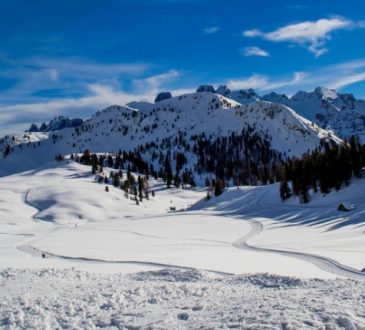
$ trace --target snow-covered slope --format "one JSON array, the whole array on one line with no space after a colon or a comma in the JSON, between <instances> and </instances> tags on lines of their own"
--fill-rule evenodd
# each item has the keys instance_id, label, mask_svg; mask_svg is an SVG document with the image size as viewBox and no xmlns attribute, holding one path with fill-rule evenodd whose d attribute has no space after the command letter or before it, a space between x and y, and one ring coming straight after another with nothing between
<instances>
[{"instance_id":1,"label":"snow-covered slope","mask_svg":"<svg viewBox=\"0 0 365 330\"><path fill-rule=\"evenodd\" d=\"M278 104L262 101L242 105L238 102L217 94L205 92L196 93L183 95L163 100L157 103L135 102L125 106L112 106L98 112L90 119L84 122L80 127L63 129L49 134L49 138L35 144L16 146L10 145L11 149L7 157L0 157L0 176L35 167L54 158L57 153L66 154L80 152L86 149L96 152L115 152L119 150L132 150L139 146L153 143L157 153L160 149L163 141L163 148L168 148L172 151L177 151L182 147L171 147L177 139L193 146L193 136L203 136L210 140L220 137L227 137L233 133L239 134L243 131L248 130L253 134L257 134L269 142L272 148L286 156L299 155L318 146L321 138L329 137L329 133L323 130L297 114L288 107ZM190 155L187 167L194 167L194 156ZM3 141L0 147L4 151L8 142ZM144 155L147 161L151 154L151 150Z\"/></svg>"},{"instance_id":2,"label":"snow-covered slope","mask_svg":"<svg viewBox=\"0 0 365 330\"><path fill-rule=\"evenodd\" d=\"M204 189L167 189L162 180L150 180L151 188L156 190L156 195L138 204L124 196L123 191L110 185L109 193L105 191L105 185L96 183L89 167L70 161L53 162L40 169L0 178L0 329L36 328L185 329L195 328L252 329L363 329L365 325L364 307L365 273L360 271L365 267L364 228L365 205L362 196L365 186L364 180L359 180L338 192L334 192L324 197L319 194L313 196L312 204L302 205L295 199L282 203L279 198L278 185L228 188L221 196L206 201ZM345 213L337 211L338 202L355 203L355 209ZM170 205L175 205L178 211L170 212Z\"/></svg>"},{"instance_id":3,"label":"snow-covered slope","mask_svg":"<svg viewBox=\"0 0 365 330\"><path fill-rule=\"evenodd\" d=\"M229 188L219 197L205 201L205 189L167 189L162 180L150 180L149 185L156 195L137 203L126 197L123 190L109 184L109 192L105 192L105 184L96 182L88 167L74 162L49 163L42 169L0 178L1 191L0 210L0 267L68 267L74 265L81 269L129 272L170 266L181 269L193 268L209 270L213 272L238 274L243 273L266 272L290 276L331 278L339 276L365 280L365 273L360 272L365 267L363 237L365 205L359 192L363 191L365 182L361 180L340 191L325 196L313 196L312 203L302 206L295 200L282 203L279 197L278 185L251 187ZM345 213L336 210L340 202L355 203L355 210ZM170 206L175 206L177 211L170 211ZM41 253L45 254L47 258L41 258Z\"/></svg>"}]
</instances>

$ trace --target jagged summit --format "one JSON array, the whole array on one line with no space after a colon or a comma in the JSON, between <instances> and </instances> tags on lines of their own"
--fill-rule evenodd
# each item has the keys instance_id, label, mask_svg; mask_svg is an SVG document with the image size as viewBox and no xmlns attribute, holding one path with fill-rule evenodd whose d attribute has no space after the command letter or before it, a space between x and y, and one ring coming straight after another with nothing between
<instances>
[{"instance_id":1,"label":"jagged summit","mask_svg":"<svg viewBox=\"0 0 365 330\"><path fill-rule=\"evenodd\" d=\"M339 97L336 91L337 90L332 89L328 89L323 87L317 87L316 89L315 87L314 93L317 94L320 98L325 99L330 99L334 100L338 98Z\"/></svg>"},{"instance_id":2,"label":"jagged summit","mask_svg":"<svg viewBox=\"0 0 365 330\"><path fill-rule=\"evenodd\" d=\"M202 85L198 87L196 91L199 93L201 92L205 92L214 93L215 91L213 86L211 85Z\"/></svg>"},{"instance_id":3,"label":"jagged summit","mask_svg":"<svg viewBox=\"0 0 365 330\"><path fill-rule=\"evenodd\" d=\"M278 94L274 92L270 92L270 93L265 95L261 97L262 100L277 103L285 104L289 99L285 94Z\"/></svg>"},{"instance_id":4,"label":"jagged summit","mask_svg":"<svg viewBox=\"0 0 365 330\"><path fill-rule=\"evenodd\" d=\"M83 119L79 118L73 118L62 116L61 115L55 117L47 124L43 122L39 128L38 127L35 123L31 124L30 129L29 127L28 132L47 132L54 131L70 127L76 127L80 126L83 122Z\"/></svg>"},{"instance_id":5,"label":"jagged summit","mask_svg":"<svg viewBox=\"0 0 365 330\"><path fill-rule=\"evenodd\" d=\"M221 85L221 87L220 85L216 91L217 94L221 94L222 95L228 97L231 95L231 90L225 85Z\"/></svg>"}]
</instances>

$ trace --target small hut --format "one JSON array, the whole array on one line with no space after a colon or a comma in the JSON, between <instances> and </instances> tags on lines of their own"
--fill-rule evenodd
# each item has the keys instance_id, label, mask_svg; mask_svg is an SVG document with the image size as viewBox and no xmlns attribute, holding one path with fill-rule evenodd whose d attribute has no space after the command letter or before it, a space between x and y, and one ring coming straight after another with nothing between
<instances>
[{"instance_id":1,"label":"small hut","mask_svg":"<svg viewBox=\"0 0 365 330\"><path fill-rule=\"evenodd\" d=\"M344 212L350 211L354 209L354 206L350 204L345 202L342 202L338 205L337 210L340 211L346 211Z\"/></svg>"}]
</instances>

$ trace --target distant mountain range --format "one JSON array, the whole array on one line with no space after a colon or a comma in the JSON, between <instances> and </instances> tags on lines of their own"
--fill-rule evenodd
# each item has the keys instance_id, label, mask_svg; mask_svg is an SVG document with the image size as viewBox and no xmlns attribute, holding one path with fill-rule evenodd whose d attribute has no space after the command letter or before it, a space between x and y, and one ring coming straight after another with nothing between
<instances>
[{"instance_id":1,"label":"distant mountain range","mask_svg":"<svg viewBox=\"0 0 365 330\"><path fill-rule=\"evenodd\" d=\"M337 135L343 138L348 138L352 135L357 135L361 141L365 142L365 101L356 99L352 94L341 94L332 89L327 89L322 87L318 87L312 92L299 91L291 97L285 95L272 92L263 96L259 96L253 89L233 91L229 90L226 86L220 86L215 92L237 101L242 104L252 103L261 100L286 105L302 116L312 121L322 128L332 131ZM209 89L207 85L202 88Z\"/></svg>"}]
</instances>

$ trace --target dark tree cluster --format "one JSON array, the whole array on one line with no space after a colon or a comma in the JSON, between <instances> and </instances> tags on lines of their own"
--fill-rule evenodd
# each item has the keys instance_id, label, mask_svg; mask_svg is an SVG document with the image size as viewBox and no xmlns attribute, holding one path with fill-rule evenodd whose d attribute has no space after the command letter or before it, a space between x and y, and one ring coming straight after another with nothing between
<instances>
[{"instance_id":1,"label":"dark tree cluster","mask_svg":"<svg viewBox=\"0 0 365 330\"><path fill-rule=\"evenodd\" d=\"M206 138L204 135L194 138L196 142L193 148L193 152L197 155L197 170L198 174L209 173L214 173L216 178L227 182L232 180L235 185L255 185L272 183L277 181L279 168L283 163L281 154L271 149L270 142L266 139L253 132L252 128L248 127L239 134L232 133L229 137Z\"/></svg>"},{"instance_id":2,"label":"dark tree cluster","mask_svg":"<svg viewBox=\"0 0 365 330\"><path fill-rule=\"evenodd\" d=\"M287 161L282 167L282 178L280 188L280 195L283 201L292 195L299 196L301 202L305 203L309 202L309 190L311 189L315 192L319 191L323 194L329 193L332 189L339 190L344 186L349 186L351 177L360 178L363 176L362 169L365 165L365 145L361 145L356 137L352 137L343 144L338 144L332 141L328 141L322 140L320 147L300 158L294 158ZM288 182L292 183L292 189L289 188Z\"/></svg>"},{"instance_id":3,"label":"dark tree cluster","mask_svg":"<svg viewBox=\"0 0 365 330\"><path fill-rule=\"evenodd\" d=\"M122 189L125 193L126 198L130 198L136 201L137 206L144 198L149 199L148 166L146 168L146 163L132 153L119 152L115 154L99 154L99 155L91 153L87 148L81 155L77 155L71 154L71 159L84 165L91 166L91 170L93 174L96 174L96 179L99 183L112 184L114 187ZM139 175L137 181L132 172L137 171L137 168L142 169L147 168L147 176ZM109 177L105 174L103 168L105 167L114 168L116 171L110 171ZM126 166L127 170L126 178L124 181L123 171L125 163L129 164ZM109 187L106 187L105 191L109 191ZM152 196L154 196L154 192L152 192Z\"/></svg>"},{"instance_id":4,"label":"dark tree cluster","mask_svg":"<svg viewBox=\"0 0 365 330\"><path fill-rule=\"evenodd\" d=\"M196 186L196 176L209 178L207 184L216 196L222 193L225 187L232 183L236 185L255 185L272 183L280 180L280 170L283 163L282 154L272 150L268 137L261 137L252 127L248 126L240 133L232 133L226 137L213 135L207 136L203 134L190 137L190 141L186 141L186 133L179 131L177 135L172 138L164 138L159 141L137 146L134 150L128 152L120 150L116 153L112 154L99 155L97 159L86 150L80 157L80 162L87 165L92 165L92 170L95 174L101 168L106 166L117 170L131 168L131 172L137 172L143 175L163 179L168 188L174 187Z\"/></svg>"}]
</instances>

